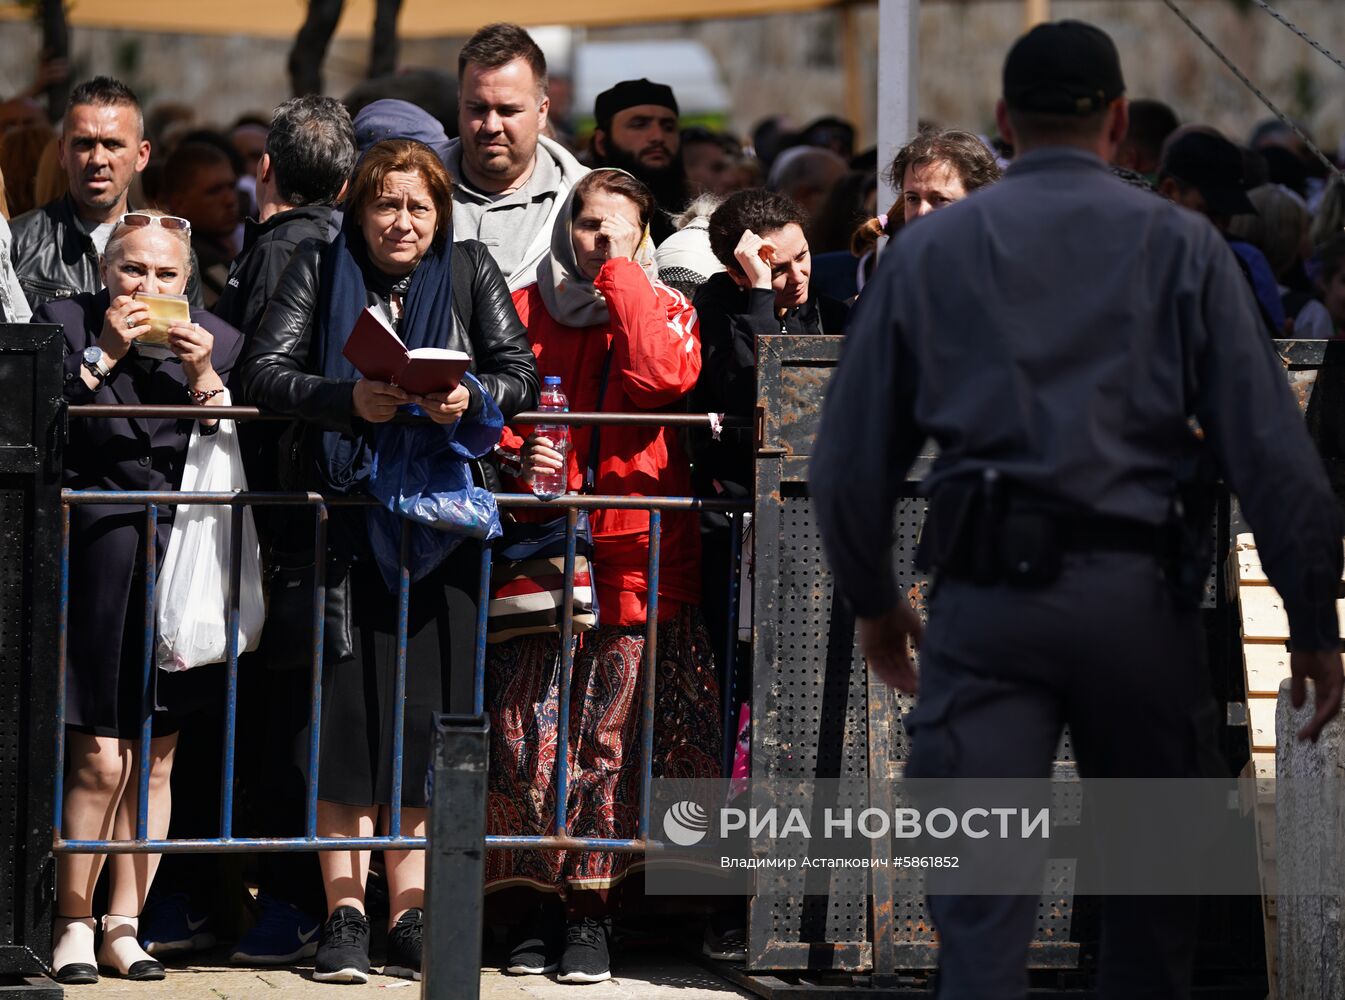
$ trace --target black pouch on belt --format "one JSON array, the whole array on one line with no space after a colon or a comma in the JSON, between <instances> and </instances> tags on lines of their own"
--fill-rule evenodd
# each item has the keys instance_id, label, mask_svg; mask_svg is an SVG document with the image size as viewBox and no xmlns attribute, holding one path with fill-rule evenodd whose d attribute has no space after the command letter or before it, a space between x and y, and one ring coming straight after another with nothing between
<instances>
[{"instance_id":1,"label":"black pouch on belt","mask_svg":"<svg viewBox=\"0 0 1345 1000\"><path fill-rule=\"evenodd\" d=\"M1059 514L1037 509L1011 507L1001 517L998 543L1000 575L1005 584L1023 587L1044 587L1053 583L1060 574L1065 540L1062 536L1062 522Z\"/></svg>"},{"instance_id":2,"label":"black pouch on belt","mask_svg":"<svg viewBox=\"0 0 1345 1000\"><path fill-rule=\"evenodd\" d=\"M965 576L969 574L974 554L976 530L981 508L981 490L979 481L967 479L945 482L931 498L914 555L914 567L925 573L938 572L955 576Z\"/></svg>"}]
</instances>

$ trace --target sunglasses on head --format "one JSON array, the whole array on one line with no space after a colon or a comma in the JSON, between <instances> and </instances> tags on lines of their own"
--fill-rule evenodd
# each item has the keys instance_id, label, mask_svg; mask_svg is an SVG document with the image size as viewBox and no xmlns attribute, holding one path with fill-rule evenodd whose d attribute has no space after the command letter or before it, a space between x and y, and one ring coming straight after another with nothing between
<instances>
[{"instance_id":1,"label":"sunglasses on head","mask_svg":"<svg viewBox=\"0 0 1345 1000\"><path fill-rule=\"evenodd\" d=\"M169 215L157 216L144 213L126 213L117 221L121 224L136 228L141 228L156 224L168 230L190 232L191 226L189 221L185 218Z\"/></svg>"}]
</instances>

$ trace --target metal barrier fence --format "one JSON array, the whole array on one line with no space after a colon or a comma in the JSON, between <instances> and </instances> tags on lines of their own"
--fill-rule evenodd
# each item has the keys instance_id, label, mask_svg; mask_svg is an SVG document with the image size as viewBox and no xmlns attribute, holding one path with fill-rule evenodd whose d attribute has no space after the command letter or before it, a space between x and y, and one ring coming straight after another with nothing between
<instances>
[{"instance_id":1,"label":"metal barrier fence","mask_svg":"<svg viewBox=\"0 0 1345 1000\"><path fill-rule=\"evenodd\" d=\"M324 838L316 835L324 647L325 563L329 508L378 506L372 498L284 492L188 493L177 491L62 490L59 622L59 662L65 664L69 609L70 507L105 503L145 507L145 566L156 565L158 507L195 504L230 507L232 521L228 595L228 631L220 830L218 838L150 839L148 835L151 717L145 718L140 735L136 831L131 840L69 840L62 837L65 671L59 671L54 852L59 853L168 853L395 849L425 849L427 838L402 835L400 809L391 809L386 836ZM233 831L243 516L249 506L306 506L315 509L315 561L306 817L304 837L235 837ZM737 577L743 514L751 509L748 502L679 497L568 495L550 501L518 493L495 497L502 508L566 510L567 516L560 650L558 746L569 748L570 679L574 662L573 600L578 511L623 508L649 511L648 601L642 670L644 687L640 750L643 773L638 832L634 839L574 838L567 833L568 752L557 753L555 835L487 835L487 848L571 850L643 853L648 847L658 625L658 586L663 513L715 511L729 515L733 528L727 656L720 666L725 765L731 758L733 738L731 715L737 621ZM411 522L403 520L398 587L391 802L402 802L410 577L408 554ZM513 423L704 428L722 423L708 414L528 413L517 414ZM473 672L473 714L483 716L492 545L482 543ZM123 418L201 419L202 409L192 406L85 405L68 407L71 419ZM144 692L149 693L155 662L155 573L145 573ZM248 406L213 407L208 416L236 420L292 420ZM723 426L744 426L746 422L725 420Z\"/></svg>"},{"instance_id":2,"label":"metal barrier fence","mask_svg":"<svg viewBox=\"0 0 1345 1000\"><path fill-rule=\"evenodd\" d=\"M53 707L58 673L56 616L52 613L58 586L57 550L61 472L58 452L62 423L61 359L65 349L59 326L0 323L0 482L0 996L19 994L34 1000L52 1000L60 991L39 978L47 968L55 907L51 853L52 755L56 721Z\"/></svg>"}]
</instances>

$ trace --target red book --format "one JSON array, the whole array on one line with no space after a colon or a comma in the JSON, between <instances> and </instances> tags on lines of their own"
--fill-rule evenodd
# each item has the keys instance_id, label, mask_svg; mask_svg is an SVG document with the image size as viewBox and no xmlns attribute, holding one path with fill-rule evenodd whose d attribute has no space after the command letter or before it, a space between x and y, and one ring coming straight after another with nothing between
<instances>
[{"instance_id":1,"label":"red book","mask_svg":"<svg viewBox=\"0 0 1345 1000\"><path fill-rule=\"evenodd\" d=\"M396 385L410 393L417 395L450 391L456 388L471 362L470 356L460 351L437 348L418 348L411 351L375 309L368 306L360 315L343 348L343 355L367 378Z\"/></svg>"}]
</instances>

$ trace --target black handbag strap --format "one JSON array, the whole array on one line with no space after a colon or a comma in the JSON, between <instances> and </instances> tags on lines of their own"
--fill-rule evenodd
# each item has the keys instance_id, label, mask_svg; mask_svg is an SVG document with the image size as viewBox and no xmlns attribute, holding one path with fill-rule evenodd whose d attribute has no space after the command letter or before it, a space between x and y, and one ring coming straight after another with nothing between
<instances>
[{"instance_id":1,"label":"black handbag strap","mask_svg":"<svg viewBox=\"0 0 1345 1000\"><path fill-rule=\"evenodd\" d=\"M600 425L594 425L589 444L589 453L583 489L584 494L592 495L595 491L599 457ZM609 348L605 356L600 379L600 387L594 412L601 413L612 362L612 350Z\"/></svg>"}]
</instances>

